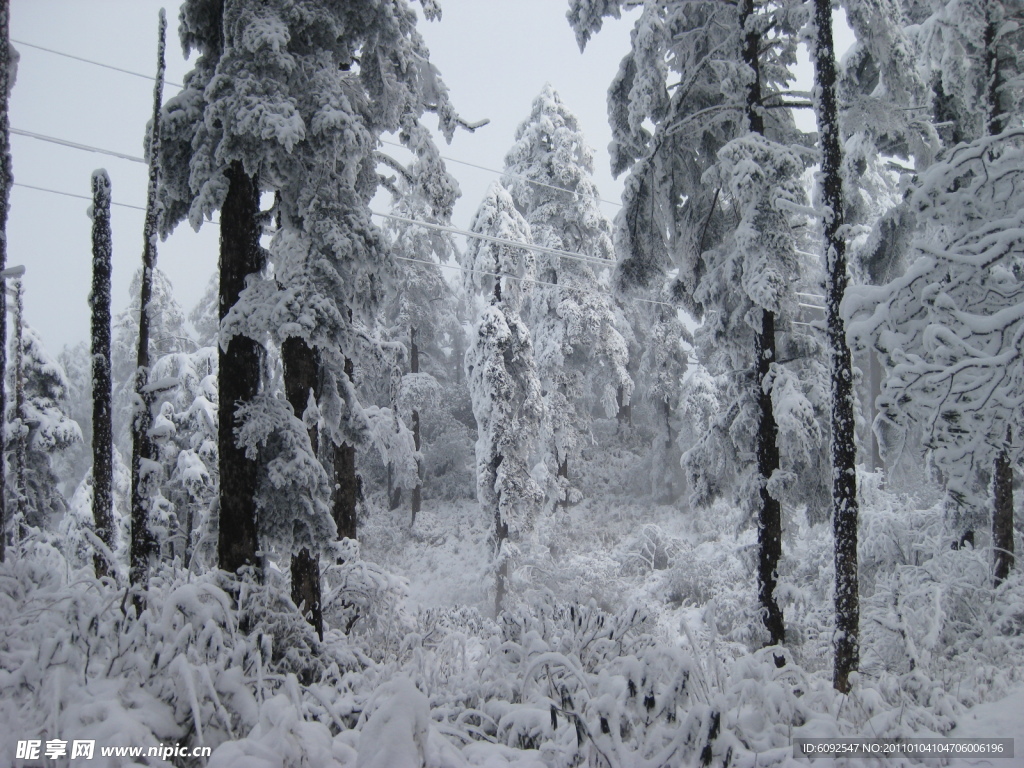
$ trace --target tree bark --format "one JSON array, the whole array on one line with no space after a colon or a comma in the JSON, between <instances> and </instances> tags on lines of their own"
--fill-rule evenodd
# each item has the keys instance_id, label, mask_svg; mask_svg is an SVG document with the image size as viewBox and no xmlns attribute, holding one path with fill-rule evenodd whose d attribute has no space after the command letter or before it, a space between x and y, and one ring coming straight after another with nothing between
<instances>
[{"instance_id":1,"label":"tree bark","mask_svg":"<svg viewBox=\"0 0 1024 768\"><path fill-rule=\"evenodd\" d=\"M1012 465L1009 458L1008 451L1005 447L996 458L994 472L994 507L992 527L992 533L994 553L994 586L999 586L1008 576L1014 564L1014 504L1012 483L1013 479ZM1007 444L1010 444L1011 432L1007 430Z\"/></svg>"},{"instance_id":2,"label":"tree bark","mask_svg":"<svg viewBox=\"0 0 1024 768\"><path fill-rule=\"evenodd\" d=\"M856 454L852 363L840 309L848 279L844 235L844 200L841 170L842 159L836 91L836 71L832 31L831 0L815 0L814 12L817 37L813 51L818 101L816 112L822 152L822 199L825 209L824 232L826 255L826 315L831 365L831 456L832 462L836 629L833 642L834 652L833 686L844 694L850 691L850 675L859 665L858 506L856 480Z\"/></svg>"},{"instance_id":3,"label":"tree bark","mask_svg":"<svg viewBox=\"0 0 1024 768\"><path fill-rule=\"evenodd\" d=\"M150 526L150 510L153 492L152 483L155 470L156 450L151 436L153 395L148 389L150 363L149 352L153 271L155 267L157 251L157 232L159 212L157 197L159 179L160 115L165 67L165 42L166 18L162 8L159 17L157 74L154 87L152 121L148 145L149 173L142 260L143 264L140 294L139 332L135 378L136 409L132 422L132 501L129 581L133 589L133 601L139 615L144 607L144 593L147 587L150 561L158 553L158 546Z\"/></svg>"},{"instance_id":4,"label":"tree bark","mask_svg":"<svg viewBox=\"0 0 1024 768\"><path fill-rule=\"evenodd\" d=\"M780 456L777 444L778 427L775 418L770 392L765 391L764 383L776 358L775 317L771 311L763 308L761 330L756 334L754 351L756 364L755 393L759 416L756 444L758 470L761 480L758 526L759 559L758 568L758 591L764 625L769 635L768 645L781 645L784 641L784 621L782 611L775 597L778 563L781 556L781 504L768 490L767 483L780 465ZM761 35L752 25L755 9L753 0L745 0L739 17L744 36L742 55L745 63L752 71L752 78L746 96L746 112L751 132L763 135L765 130L761 106L762 95L761 90L759 50Z\"/></svg>"},{"instance_id":5,"label":"tree bark","mask_svg":"<svg viewBox=\"0 0 1024 768\"><path fill-rule=\"evenodd\" d=\"M285 340L281 348L284 377L285 393L296 417L301 419L307 407L310 394L318 401L320 397L320 374L318 357L314 349L300 338L292 337ZM323 639L322 597L318 555L303 547L298 553L293 554L291 564L291 597L296 606L317 632L319 639ZM319 437L316 424L307 427L314 457L318 455Z\"/></svg>"},{"instance_id":6,"label":"tree bark","mask_svg":"<svg viewBox=\"0 0 1024 768\"><path fill-rule=\"evenodd\" d=\"M93 266L92 289L89 299L91 310L91 336L93 403L93 497L92 509L96 535L106 548L106 552L94 552L94 569L98 579L112 574L113 564L107 560L114 550L115 534L113 516L112 477L113 472L112 419L111 342L110 289L112 247L110 225L110 209L111 191L110 180L104 170L94 171L92 178L93 205L92 210L93 226L92 231Z\"/></svg>"},{"instance_id":7,"label":"tree bark","mask_svg":"<svg viewBox=\"0 0 1024 768\"><path fill-rule=\"evenodd\" d=\"M10 84L10 63L9 30L10 6L9 0L0 0L0 271L7 268L7 250L6 231L8 216L10 189L13 179L9 132L10 127L8 107ZM7 339L6 316L6 293L0 280L0 423L2 423L6 409L6 357ZM0 436L0 563L4 562L6 547L6 524L5 453L2 438Z\"/></svg>"},{"instance_id":8,"label":"tree bark","mask_svg":"<svg viewBox=\"0 0 1024 768\"><path fill-rule=\"evenodd\" d=\"M413 409L411 417L414 446L416 453L417 481L411 495L411 519L410 528L414 525L417 516L421 509L422 497L423 467L422 457L419 455L421 450L421 436L420 415L418 410ZM416 328L410 328L410 372L414 374L419 373L419 349L416 343Z\"/></svg>"},{"instance_id":9,"label":"tree bark","mask_svg":"<svg viewBox=\"0 0 1024 768\"><path fill-rule=\"evenodd\" d=\"M225 345L219 344L218 396L220 412L218 430L220 482L220 502L218 560L220 568L232 573L243 567L257 565L256 489L258 480L257 459L246 457L244 449L238 446L235 435L237 407L257 395L259 388L263 350L256 340L236 335ZM264 264L263 252L259 244L259 191L256 179L248 176L238 160L225 171L230 186L221 211L219 318L222 322L245 286L245 277L262 271Z\"/></svg>"},{"instance_id":10,"label":"tree bark","mask_svg":"<svg viewBox=\"0 0 1024 768\"><path fill-rule=\"evenodd\" d=\"M357 507L361 494L361 481L356 471L356 448L347 442L334 447L333 466L334 470L333 515L337 528L339 540L346 538L355 540L357 536ZM352 381L354 374L354 368L352 360L345 358L345 374Z\"/></svg>"}]
</instances>

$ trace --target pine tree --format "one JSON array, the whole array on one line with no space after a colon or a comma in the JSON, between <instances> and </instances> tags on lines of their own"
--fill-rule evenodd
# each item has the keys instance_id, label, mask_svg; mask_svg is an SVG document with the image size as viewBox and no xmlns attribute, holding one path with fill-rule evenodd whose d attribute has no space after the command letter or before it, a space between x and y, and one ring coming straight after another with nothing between
<instances>
[{"instance_id":1,"label":"pine tree","mask_svg":"<svg viewBox=\"0 0 1024 768\"><path fill-rule=\"evenodd\" d=\"M116 534L113 521L113 475L111 355L110 340L111 336L110 285L112 248L110 225L110 180L105 170L96 170L92 176L93 203L90 211L93 223L92 232L93 268L92 289L89 299L92 314L91 335L93 398L93 516L96 535L106 550L94 552L94 567L98 579L113 573L114 564L108 560L112 556Z\"/></svg>"},{"instance_id":2,"label":"pine tree","mask_svg":"<svg viewBox=\"0 0 1024 768\"><path fill-rule=\"evenodd\" d=\"M835 593L834 688L846 694L850 689L849 674L857 669L859 662L858 505L857 497L853 377L850 348L847 344L845 326L840 310L847 283L846 241L843 231L845 213L836 68L832 29L832 10L830 0L815 0L812 55L815 69L816 114L821 145L822 161L820 174L824 211L824 238L826 270L826 319L831 358L831 443L833 498L832 516L835 544Z\"/></svg>"},{"instance_id":3,"label":"pine tree","mask_svg":"<svg viewBox=\"0 0 1024 768\"><path fill-rule=\"evenodd\" d=\"M996 582L1005 577L1013 558L1011 477L1006 465L1019 461L1021 446L1018 409L1007 406L1023 391L1012 362L1020 327L1017 317L1024 292L1019 276L1022 260L1019 233L1021 160L1019 58L1022 30L1007 20L1022 10L1020 2L940 3L917 27L918 42L924 53L924 79L933 86L934 118L952 127L951 139L964 139L921 173L901 210L910 227L908 254L910 263L905 273L879 288L856 291L848 303L852 335L860 344L871 340L891 369L882 389L880 427L897 449L913 423L922 424L933 463L943 471L948 495L961 519L959 528L973 528L990 499L995 500L992 524ZM993 476L991 491L982 480Z\"/></svg>"},{"instance_id":4,"label":"pine tree","mask_svg":"<svg viewBox=\"0 0 1024 768\"><path fill-rule=\"evenodd\" d=\"M585 405L594 389L610 416L616 411L617 398L628 403L634 383L627 369L628 351L624 337L616 330L612 303L599 282L599 274L612 263L611 225L600 211L598 191L592 180L593 153L585 141L579 122L550 84L533 101L529 117L516 130L516 142L506 156L503 183L529 226L535 245L580 255L577 259L540 254L536 283L526 301L525 317L533 340L537 367L545 397L546 427L549 461L556 473L554 501L566 505L581 493L570 484L570 462L576 461L583 435L589 433L589 413Z\"/></svg>"},{"instance_id":5,"label":"pine tree","mask_svg":"<svg viewBox=\"0 0 1024 768\"><path fill-rule=\"evenodd\" d=\"M184 89L165 109L163 154L165 229L188 215L194 226L215 209L221 209L221 346L227 350L220 362L221 541L246 543L243 558L221 558L225 567L251 560L255 553L257 509L268 503L251 494L256 488L278 497L286 486L309 494L334 486L333 518L339 536L355 537L359 480L355 472L355 452L372 431L353 382L356 360L380 354L375 328L380 295L393 270L368 208L379 182L377 140L386 131L415 136L423 113L435 111L448 138L458 122L415 27L415 16L404 1L364 7L340 2L205 2L194 0L183 7L182 42L203 52ZM300 505L273 504L278 521L259 514L269 547L309 547L311 564L328 542L307 535L326 530L319 498L306 497ZM280 348L289 359L285 364L295 393L292 422L282 418L271 390L259 388L259 349ZM258 241L259 191L275 191L280 229L272 244L274 275L261 275L265 262ZM308 430L314 423L328 435L319 445L334 476L322 483L318 461L299 457L295 452L312 451ZM293 473L267 488L259 473L279 466L273 450L294 457ZM234 422L230 411L233 402L249 417L263 423ZM248 455L236 443L233 427L246 436ZM314 392L313 408L299 392ZM299 580L309 584L317 577L311 572ZM427 16L437 15L435 6L426 4Z\"/></svg>"},{"instance_id":6,"label":"pine tree","mask_svg":"<svg viewBox=\"0 0 1024 768\"><path fill-rule=\"evenodd\" d=\"M455 386L453 368L461 367L461 359L452 366L445 349L454 347L463 333L456 311L454 292L441 272L440 264L450 261L456 250L451 233L429 225L448 225L459 190L431 143L424 135L419 141L418 155L408 167L394 167L400 174L393 188L392 218L385 223L384 232L393 258L401 261L382 304L383 335L390 342L407 343L408 373L388 377L396 380L389 388L389 404L411 427L416 466L411 491L411 526L422 506L424 468L422 421L424 409L436 407L441 386ZM398 493L392 490L397 463L391 457L388 462L389 497L397 501Z\"/></svg>"},{"instance_id":7,"label":"pine tree","mask_svg":"<svg viewBox=\"0 0 1024 768\"><path fill-rule=\"evenodd\" d=\"M165 46L166 18L162 8L159 14L157 72L153 95L153 114L147 144L149 171L140 292L137 358L134 379L134 403L132 423L132 481L131 542L129 578L135 591L133 599L137 610L140 614L144 605L143 594L147 587L150 561L156 553L157 545L151 529L150 516L154 484L157 480L156 452L151 434L154 393L150 386L150 313L155 309L151 304L156 256L156 242L159 211L157 197L159 174L160 114L165 66Z\"/></svg>"},{"instance_id":8,"label":"pine tree","mask_svg":"<svg viewBox=\"0 0 1024 768\"><path fill-rule=\"evenodd\" d=\"M534 271L534 256L527 250L501 241L473 239L462 258L467 294L484 296L488 303L478 319L464 362L478 428L477 457L477 495L484 512L495 520L493 540L496 560L495 611L500 613L508 590L509 562L524 534L529 531L544 493L531 476L529 460L536 434L542 422L544 405L534 359L530 333L520 316L525 288ZM499 183L492 183L472 222L471 231L493 238L530 245L531 236L528 224L518 212L511 197Z\"/></svg>"},{"instance_id":9,"label":"pine tree","mask_svg":"<svg viewBox=\"0 0 1024 768\"><path fill-rule=\"evenodd\" d=\"M79 424L67 415L68 379L59 361L50 356L37 333L18 316L21 327L16 334L20 348L17 352L18 397L11 422L18 425L17 449L17 485L19 516L22 524L41 529L52 529L52 522L66 511L66 501L60 490L60 481L53 466L54 457L83 440Z\"/></svg>"},{"instance_id":10,"label":"pine tree","mask_svg":"<svg viewBox=\"0 0 1024 768\"><path fill-rule=\"evenodd\" d=\"M799 277L796 242L804 195L799 179L805 163L790 146L797 138L789 108L793 101L784 94L803 17L799 4L744 1L736 3L665 0L646 4L633 30L632 47L609 91L613 173L629 170L617 229L626 256L617 269L620 288L659 286L670 270L677 270L668 295L703 323L695 339L701 361L716 373L731 374L728 406L707 436L727 436L733 444L719 449L720 455L739 455L756 468L738 488L740 498L755 499L759 540L758 593L770 645L784 641L783 617L774 594L781 547L781 496L787 477L781 466L773 388L784 370L777 355L776 334L800 335L789 323L796 316L795 286ZM623 3L593 4L581 0L571 3L569 17L582 46L600 26L602 15L616 15ZM698 445L688 453L690 474L708 453Z\"/></svg>"}]
</instances>

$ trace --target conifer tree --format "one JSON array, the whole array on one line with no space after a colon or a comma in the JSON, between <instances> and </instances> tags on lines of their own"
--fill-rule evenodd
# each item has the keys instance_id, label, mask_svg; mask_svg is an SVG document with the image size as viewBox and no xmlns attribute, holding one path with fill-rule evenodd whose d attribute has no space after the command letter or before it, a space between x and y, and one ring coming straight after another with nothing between
<instances>
[{"instance_id":1,"label":"conifer tree","mask_svg":"<svg viewBox=\"0 0 1024 768\"><path fill-rule=\"evenodd\" d=\"M803 15L799 4L740 1L736 3L678 0L646 3L634 27L632 46L609 90L609 113L614 139L611 149L613 173L629 171L617 227L625 257L617 270L621 288L657 286L670 270L677 270L668 295L702 323L696 338L698 355L712 371L730 374L729 402L707 437L726 436L733 445L718 450L720 455L738 456L744 467L738 496L755 500L759 542L758 595L769 645L783 642L785 625L774 593L781 547L781 499L787 478L780 461L774 389L788 376L777 356L778 334L797 335L790 322L796 314L795 287L799 276L795 237L805 196L799 178L805 163L790 146L797 138L789 108L793 100L785 94ZM573 0L568 17L582 46L601 25L602 16L617 15L625 2L595 4ZM713 467L692 468L708 451L690 450L691 474ZM806 399L796 386L791 396Z\"/></svg>"},{"instance_id":2,"label":"conifer tree","mask_svg":"<svg viewBox=\"0 0 1024 768\"><path fill-rule=\"evenodd\" d=\"M540 253L536 281L526 300L525 316L534 344L535 357L545 399L546 441L555 479L553 501L566 505L581 493L570 484L570 461L576 459L583 436L589 431L589 413L585 404L594 390L610 416L616 412L616 398L628 403L634 385L627 369L628 351L624 337L616 330L612 304L599 283L601 270L612 265L611 225L600 211L598 191L592 180L593 152L587 145L578 120L549 83L534 100L529 117L516 130L516 142L506 156L503 183L529 226L535 245L578 254L578 260Z\"/></svg>"},{"instance_id":3,"label":"conifer tree","mask_svg":"<svg viewBox=\"0 0 1024 768\"><path fill-rule=\"evenodd\" d=\"M1011 464L1019 462L1022 448L1019 409L1011 406L1024 392L1013 362L1021 327L1018 316L1024 289L1019 277L1023 261L1020 228L1022 158L1020 64L1021 28L1011 19L1022 10L1021 2L951 2L934 5L915 28L923 55L923 79L933 87L933 118L949 130L948 141L961 140L918 176L900 212L909 224L908 269L882 287L856 290L848 302L852 336L860 343L873 342L890 369L881 394L877 429L889 437L889 450L897 450L914 422L923 426L932 461L944 474L947 493L960 520L958 536L975 525L993 500L992 532L995 582L1003 580L1013 560ZM992 477L991 487L980 481Z\"/></svg>"},{"instance_id":4,"label":"conifer tree","mask_svg":"<svg viewBox=\"0 0 1024 768\"><path fill-rule=\"evenodd\" d=\"M368 206L379 184L377 138L386 130L413 137L425 111L437 112L443 132L450 137L458 121L415 27L415 15L404 1L366 6L325 0L310 3L193 0L183 5L182 42L203 52L180 95L165 108L163 153L165 229L188 215L194 226L215 209L221 209L221 315L220 406L221 542L243 556L221 560L229 569L253 560L257 535L256 512L269 549L309 549L310 570L327 544L321 499L306 496L301 504L284 504L284 487L318 494L334 486L333 524L339 536L355 537L356 449L373 431L358 399L353 378L356 360L380 353L374 327L382 288L393 272ZM290 379L299 375L290 420L279 413L273 391L260 388L260 349L281 348ZM266 260L259 244L259 192L275 191L281 228L272 244L274 275L261 275ZM330 438L319 446L333 452L331 482L324 481L307 432L315 424ZM261 488L274 497L274 517L252 490ZM436 6L425 2L427 17L436 16ZM272 476L272 467L288 471L287 476ZM311 583L318 577L311 572L299 581ZM286 453L296 461L281 464Z\"/></svg>"},{"instance_id":5,"label":"conifer tree","mask_svg":"<svg viewBox=\"0 0 1024 768\"><path fill-rule=\"evenodd\" d=\"M19 310L16 319L20 326L17 333L16 368L18 380L16 388L18 394L11 423L18 424L16 470L16 485L20 523L35 528L50 528L56 517L66 512L66 501L60 490L60 481L53 465L54 458L83 439L80 427L67 413L69 382L61 364L49 354L36 332L25 322ZM16 300L21 310L20 297Z\"/></svg>"},{"instance_id":6,"label":"conifer tree","mask_svg":"<svg viewBox=\"0 0 1024 768\"><path fill-rule=\"evenodd\" d=\"M534 257L527 249L495 240L473 239L462 258L467 294L484 296L488 303L478 319L464 362L478 428L477 453L477 495L484 512L494 519L493 543L496 561L495 611L500 613L508 588L509 564L514 549L530 529L544 493L531 476L529 460L543 416L544 407L529 331L520 316L525 288L534 271ZM490 187L472 222L472 231L499 240L531 244L530 227L516 209L512 198L497 181Z\"/></svg>"},{"instance_id":7,"label":"conifer tree","mask_svg":"<svg viewBox=\"0 0 1024 768\"><path fill-rule=\"evenodd\" d=\"M116 535L113 520L113 474L111 352L110 284L112 247L110 225L110 180L105 170L96 170L92 176L93 203L90 211L93 223L92 231L93 269L92 288L89 299L92 314L91 329L92 376L93 384L93 517L96 535L106 550L94 553L94 566L97 578L112 574L114 564L108 561L113 552Z\"/></svg>"}]
</instances>

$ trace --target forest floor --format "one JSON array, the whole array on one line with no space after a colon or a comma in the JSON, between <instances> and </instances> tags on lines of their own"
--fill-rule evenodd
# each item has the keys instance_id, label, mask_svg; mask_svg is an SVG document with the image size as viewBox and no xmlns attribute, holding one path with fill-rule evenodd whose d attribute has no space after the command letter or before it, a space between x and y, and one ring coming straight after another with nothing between
<instances>
[{"instance_id":1,"label":"forest floor","mask_svg":"<svg viewBox=\"0 0 1024 768\"><path fill-rule=\"evenodd\" d=\"M861 474L861 664L848 697L831 689L832 541L828 524L809 525L804 510L787 507L778 594L788 628L785 651L763 650L756 591L756 535L746 512L723 502L699 512L651 498L652 467L643 452L609 442L581 464L582 503L540 514L532 531L515 543L507 611L494 619L491 525L474 500L428 500L411 528L407 506L389 511L371 497L360 532L361 550L324 569L326 636L320 642L287 598L286 565L269 568L261 581L235 582L213 569L168 567L153 574L148 610L135 617L122 584L94 579L89 560L67 551L60 537L42 532L23 542L0 568L0 747L0 766L174 766L181 768L646 768L803 766L792 750L795 738L1016 738L1016 756L1010 759L889 758L814 760L813 765L878 766L1024 766L1024 583L1019 566L1004 584L993 590L987 548L951 550L940 507L914 496L884 490L875 475ZM208 745L212 758L11 760L21 739L95 739L98 745Z\"/></svg>"}]
</instances>

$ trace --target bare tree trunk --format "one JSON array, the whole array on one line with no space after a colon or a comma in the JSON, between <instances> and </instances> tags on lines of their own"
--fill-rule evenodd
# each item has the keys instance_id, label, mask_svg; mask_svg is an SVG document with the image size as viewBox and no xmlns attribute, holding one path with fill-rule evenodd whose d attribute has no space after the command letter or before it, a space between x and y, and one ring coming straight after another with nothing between
<instances>
[{"instance_id":1,"label":"bare tree trunk","mask_svg":"<svg viewBox=\"0 0 1024 768\"><path fill-rule=\"evenodd\" d=\"M110 224L111 184L105 170L98 170L92 174L92 191L93 195L92 216L93 269L92 290L89 300L92 312L92 329L93 439L93 501L92 508L96 535L108 551L94 553L94 569L98 579L111 574L114 566L106 557L114 551L115 534L113 518L112 476L113 472L112 415L110 284L112 250Z\"/></svg>"},{"instance_id":2,"label":"bare tree trunk","mask_svg":"<svg viewBox=\"0 0 1024 768\"><path fill-rule=\"evenodd\" d=\"M858 506L856 479L856 453L852 362L840 309L848 279L844 240L842 234L844 222L844 200L841 170L842 159L836 91L836 75L830 0L815 0L815 23L817 35L813 52L818 100L816 112L822 152L822 199L826 212L824 226L826 257L826 311L831 364L831 449L833 484L833 524L835 544L835 629L833 687L844 694L850 691L850 676L859 666Z\"/></svg>"},{"instance_id":3,"label":"bare tree trunk","mask_svg":"<svg viewBox=\"0 0 1024 768\"><path fill-rule=\"evenodd\" d=\"M132 423L133 454L132 459L132 496L130 565L129 576L135 607L140 615L145 603L144 593L147 588L150 561L157 553L158 547L150 527L150 509L153 491L152 484L156 470L156 451L150 434L154 396L148 388L149 380L150 306L157 249L156 243L159 212L157 194L159 180L160 114L165 67L165 45L166 17L162 8L159 15L157 76L154 87L152 120L148 145L149 174L142 260L143 264L140 297L139 333L135 379L136 400Z\"/></svg>"},{"instance_id":4,"label":"bare tree trunk","mask_svg":"<svg viewBox=\"0 0 1024 768\"><path fill-rule=\"evenodd\" d=\"M356 471L356 448L346 442L338 446L334 446L333 457L334 480L333 503L333 515L337 528L339 540L344 538L357 539L357 509L361 494L361 481ZM352 360L345 358L345 373L352 381L354 374L354 368Z\"/></svg>"},{"instance_id":5,"label":"bare tree trunk","mask_svg":"<svg viewBox=\"0 0 1024 768\"><path fill-rule=\"evenodd\" d=\"M417 516L421 509L422 497L423 467L422 458L419 454L421 450L421 436L420 415L418 410L413 409L411 417L414 443L414 448L417 453L416 461L417 473L417 481L411 496L411 517L410 528L414 525ZM410 372L414 374L419 373L419 349L416 343L416 328L410 328Z\"/></svg>"},{"instance_id":6,"label":"bare tree trunk","mask_svg":"<svg viewBox=\"0 0 1024 768\"><path fill-rule=\"evenodd\" d=\"M8 108L9 92L11 88L9 34L10 6L9 0L0 0L0 272L7 268L7 250L6 231L8 216L10 189L13 179L9 132L10 125ZM6 357L7 339L6 316L6 293L0 280L0 426L4 420L6 412ZM4 562L6 546L6 525L7 521L5 495L5 453L2 438L0 436L0 563Z\"/></svg>"},{"instance_id":7,"label":"bare tree trunk","mask_svg":"<svg viewBox=\"0 0 1024 768\"><path fill-rule=\"evenodd\" d=\"M320 395L320 373L318 356L313 348L300 338L292 337L285 340L281 348L286 396L296 417L301 419L307 407L311 393L318 402ZM316 631L319 638L323 640L322 596L318 556L303 547L299 552L293 555L291 563L291 592L292 600ZM314 457L318 454L319 438L316 424L307 427Z\"/></svg>"},{"instance_id":8,"label":"bare tree trunk","mask_svg":"<svg viewBox=\"0 0 1024 768\"><path fill-rule=\"evenodd\" d=\"M257 565L256 489L258 480L257 460L246 457L244 449L237 445L235 434L237 407L256 396L259 389L263 349L255 340L242 336L233 336L226 348L220 343L218 388L219 408L218 442L220 473L220 501L218 559L220 569L233 573L242 567ZM246 174L240 161L235 161L226 172L229 187L221 212L219 317L222 322L245 286L245 278L262 270L265 263L259 241L259 190L255 179Z\"/></svg>"},{"instance_id":9,"label":"bare tree trunk","mask_svg":"<svg viewBox=\"0 0 1024 768\"><path fill-rule=\"evenodd\" d=\"M998 455L995 463L993 484L994 488L994 509L992 527L992 533L994 553L994 585L999 586L1008 576L1014 564L1014 523L1013 472L1007 449L1003 448ZM1011 431L1007 429L1007 445L1011 444Z\"/></svg>"},{"instance_id":10,"label":"bare tree trunk","mask_svg":"<svg viewBox=\"0 0 1024 768\"><path fill-rule=\"evenodd\" d=\"M764 383L776 358L775 317L771 311L763 308L761 330L756 334L754 351L756 364L754 385L759 417L756 442L758 472L761 478L758 540L759 544L758 590L764 625L769 635L768 645L781 645L784 641L784 621L782 611L775 597L778 563L781 557L781 503L768 492L767 482L780 467L780 456L777 444L778 427L776 422L770 393L765 391ZM751 69L753 77L748 88L746 110L751 132L763 135L765 128L761 108L761 88L759 50L762 36L755 29L745 33L743 51L744 63ZM747 29L754 12L754 0L744 0L740 18L740 29Z\"/></svg>"}]
</instances>

